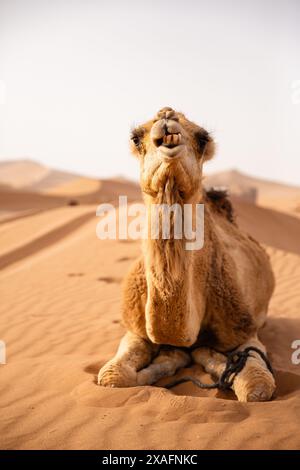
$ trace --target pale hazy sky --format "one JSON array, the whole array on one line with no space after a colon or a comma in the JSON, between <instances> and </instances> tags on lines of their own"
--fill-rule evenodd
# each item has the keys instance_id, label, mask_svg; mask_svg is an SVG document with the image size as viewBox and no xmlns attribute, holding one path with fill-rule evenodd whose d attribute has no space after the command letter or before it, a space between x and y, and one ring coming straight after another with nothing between
<instances>
[{"instance_id":1,"label":"pale hazy sky","mask_svg":"<svg viewBox=\"0 0 300 470\"><path fill-rule=\"evenodd\" d=\"M128 137L131 126L149 118L161 107L170 106L184 112L188 117L212 131L218 143L217 157L206 166L209 173L234 167L254 175L300 184L300 0L138 0L0 0L0 160L28 157L54 167L96 176L124 175L133 178L138 178L138 164L128 153Z\"/></svg>"}]
</instances>

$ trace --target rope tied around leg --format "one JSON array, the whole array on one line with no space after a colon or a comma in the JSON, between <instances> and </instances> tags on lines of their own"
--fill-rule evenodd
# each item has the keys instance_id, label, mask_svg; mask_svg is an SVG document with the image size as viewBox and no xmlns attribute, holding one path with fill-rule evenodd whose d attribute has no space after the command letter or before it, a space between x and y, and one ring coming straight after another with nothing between
<instances>
[{"instance_id":1,"label":"rope tied around leg","mask_svg":"<svg viewBox=\"0 0 300 470\"><path fill-rule=\"evenodd\" d=\"M227 358L226 365L224 370L217 382L211 384L207 384L203 383L199 380L194 377L190 376L185 376L174 380L163 386L167 389L169 389L177 385L187 382L191 382L201 389L219 389L223 391L230 390L236 377L243 369L247 361L248 357L255 357L249 353L253 351L259 354L259 355L264 361L269 371L274 375L273 369L269 360L265 353L259 349L253 346L249 346L242 351L233 351L226 354Z\"/></svg>"}]
</instances>

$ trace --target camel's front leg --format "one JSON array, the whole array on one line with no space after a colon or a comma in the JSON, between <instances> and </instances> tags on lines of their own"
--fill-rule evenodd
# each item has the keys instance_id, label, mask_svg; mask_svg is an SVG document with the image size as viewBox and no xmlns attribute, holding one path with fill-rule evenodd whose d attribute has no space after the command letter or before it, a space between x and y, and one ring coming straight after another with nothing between
<instances>
[{"instance_id":1,"label":"camel's front leg","mask_svg":"<svg viewBox=\"0 0 300 470\"><path fill-rule=\"evenodd\" d=\"M156 382L161 378L166 377L173 376L179 368L185 367L189 365L191 361L190 355L186 352L182 350L174 348L166 350L162 349L157 357L153 361L149 366L139 371L137 375L137 379L138 385L150 385Z\"/></svg>"},{"instance_id":2,"label":"camel's front leg","mask_svg":"<svg viewBox=\"0 0 300 470\"><path fill-rule=\"evenodd\" d=\"M235 378L232 387L239 401L245 402L250 401L266 401L271 399L275 390L275 381L264 360L260 357L258 353L251 351L244 368L238 374ZM191 353L195 362L202 365L208 373L218 378L224 371L226 364L226 356L208 348L199 348ZM266 353L264 345L255 336L238 348L237 351L242 351L248 347L253 346Z\"/></svg>"},{"instance_id":3,"label":"camel's front leg","mask_svg":"<svg viewBox=\"0 0 300 470\"><path fill-rule=\"evenodd\" d=\"M117 352L113 359L106 363L100 370L98 376L98 384L103 386L118 387L129 387L138 385L137 380L137 371L148 365L160 347L155 345L132 333L128 332L122 339Z\"/></svg>"}]
</instances>

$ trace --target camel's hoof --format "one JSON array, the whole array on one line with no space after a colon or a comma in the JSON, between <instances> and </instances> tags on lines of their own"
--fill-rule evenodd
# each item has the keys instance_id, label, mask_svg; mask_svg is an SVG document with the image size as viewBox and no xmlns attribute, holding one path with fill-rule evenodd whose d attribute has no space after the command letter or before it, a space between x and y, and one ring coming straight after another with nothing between
<instances>
[{"instance_id":1,"label":"camel's hoof","mask_svg":"<svg viewBox=\"0 0 300 470\"><path fill-rule=\"evenodd\" d=\"M261 383L261 384L257 384L252 391L248 392L246 399L247 402L270 401L272 397L274 392L274 388L266 385L267 384Z\"/></svg>"},{"instance_id":2,"label":"camel's hoof","mask_svg":"<svg viewBox=\"0 0 300 470\"><path fill-rule=\"evenodd\" d=\"M265 374L260 373L258 377L252 377L251 380L245 382L241 380L239 383L237 379L235 380L234 389L236 394L239 401L244 402L260 402L267 401L271 400L275 391L275 384L274 377L270 373L266 371Z\"/></svg>"},{"instance_id":3,"label":"camel's hoof","mask_svg":"<svg viewBox=\"0 0 300 470\"><path fill-rule=\"evenodd\" d=\"M98 375L98 385L109 387L131 387L137 385L137 376L136 371L132 368L126 365L122 365L117 363L109 362L101 368Z\"/></svg>"}]
</instances>

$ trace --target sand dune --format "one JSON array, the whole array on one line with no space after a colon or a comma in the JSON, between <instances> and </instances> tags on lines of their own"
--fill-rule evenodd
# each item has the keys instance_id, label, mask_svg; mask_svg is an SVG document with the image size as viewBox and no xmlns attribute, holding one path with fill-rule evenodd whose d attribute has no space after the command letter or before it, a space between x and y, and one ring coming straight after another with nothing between
<instances>
[{"instance_id":1,"label":"sand dune","mask_svg":"<svg viewBox=\"0 0 300 470\"><path fill-rule=\"evenodd\" d=\"M152 449L224 449L233 448L250 449L259 448L278 449L299 448L300 388L300 367L291 363L291 342L300 338L300 251L299 247L300 231L299 219L272 209L266 209L236 199L234 203L240 225L267 246L277 279L277 287L271 304L269 320L260 335L267 346L276 372L278 387L276 399L271 402L246 404L238 403L232 394L200 390L188 382L168 391L160 387L141 387L130 389L104 389L95 385L95 377L100 366L113 355L124 332L120 319L120 282L132 262L140 252L139 242L128 241L98 240L95 235L97 220L95 210L99 200L115 200L117 194L128 194L131 201L139 197L137 187L126 181L102 181L89 192L86 185L74 180L61 187L64 196L18 192L3 191L9 209L34 207L38 212L0 224L0 338L7 344L7 365L0 365L0 448L5 449L102 449L129 448ZM198 365L189 370L204 380L210 381ZM80 204L74 207L67 206L70 198L80 199Z\"/></svg>"},{"instance_id":2,"label":"sand dune","mask_svg":"<svg viewBox=\"0 0 300 470\"><path fill-rule=\"evenodd\" d=\"M13 193L14 190L23 191L17 193L17 200L20 204L20 209L24 203L24 196L27 202L30 194L40 194L49 195L62 198L65 197L80 197L79 202L96 203L103 200L115 200L119 194L126 194L130 200L140 199L140 191L137 184L123 178L104 179L102 180L86 177L72 173L49 168L37 162L27 159L22 160L4 161L0 162L0 191L7 191ZM46 202L46 199L36 197L30 199L35 203L42 199ZM5 195L0 193L0 201L4 201ZM10 199L6 199L9 209L11 203Z\"/></svg>"},{"instance_id":3,"label":"sand dune","mask_svg":"<svg viewBox=\"0 0 300 470\"><path fill-rule=\"evenodd\" d=\"M231 194L238 196L248 202L255 202L260 205L272 208L280 211L299 212L300 202L300 187L280 183L261 179L257 177L253 177L242 173L236 170L231 170L206 176L204 183L207 186L223 186L229 189Z\"/></svg>"},{"instance_id":4,"label":"sand dune","mask_svg":"<svg viewBox=\"0 0 300 470\"><path fill-rule=\"evenodd\" d=\"M77 177L67 183L58 186L46 191L37 191L25 189L18 189L5 185L0 185L0 224L21 217L25 217L59 207L83 205L97 205L104 202L113 202L118 201L119 195L126 195L129 202L135 201L140 199L140 190L137 184L126 180L121 181L112 179L104 180L99 180L81 177Z\"/></svg>"},{"instance_id":5,"label":"sand dune","mask_svg":"<svg viewBox=\"0 0 300 470\"><path fill-rule=\"evenodd\" d=\"M29 159L22 159L20 160L4 161L0 162L0 183L10 186L17 189L27 189L36 191L49 189L53 187L57 187L71 180L78 177L77 175L67 172L52 169Z\"/></svg>"},{"instance_id":6,"label":"sand dune","mask_svg":"<svg viewBox=\"0 0 300 470\"><path fill-rule=\"evenodd\" d=\"M49 169L42 165L36 162L27 159L22 160L6 161L0 161L0 183L10 186L14 188L22 188L28 186L37 182L43 179L48 173Z\"/></svg>"},{"instance_id":7,"label":"sand dune","mask_svg":"<svg viewBox=\"0 0 300 470\"><path fill-rule=\"evenodd\" d=\"M300 219L290 214L282 213L277 210L260 207L240 200L236 198L232 198L235 204L235 210L240 226L245 230L250 233L261 242L267 245L286 251L295 253L300 255L300 245L299 238L295 234L300 233Z\"/></svg>"}]
</instances>

